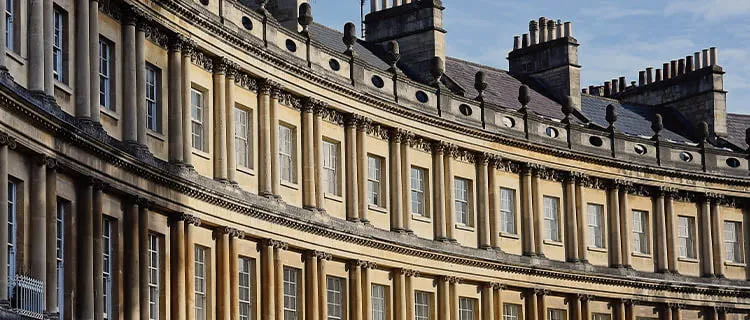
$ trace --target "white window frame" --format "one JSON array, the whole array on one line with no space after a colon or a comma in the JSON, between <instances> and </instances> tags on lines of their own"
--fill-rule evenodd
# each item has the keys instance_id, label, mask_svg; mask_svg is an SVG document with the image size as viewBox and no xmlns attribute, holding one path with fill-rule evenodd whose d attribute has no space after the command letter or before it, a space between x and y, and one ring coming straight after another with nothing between
<instances>
[{"instance_id":1,"label":"white window frame","mask_svg":"<svg viewBox=\"0 0 750 320\"><path fill-rule=\"evenodd\" d=\"M8 252L8 276L14 279L16 270L16 254L17 232L17 214L18 194L17 189L19 185L14 182L9 180L8 185ZM14 281L9 281L8 292L8 297L12 299L15 285Z\"/></svg>"},{"instance_id":2,"label":"white window frame","mask_svg":"<svg viewBox=\"0 0 750 320\"><path fill-rule=\"evenodd\" d=\"M194 314L195 320L206 320L208 312L207 298L208 294L208 267L209 255L207 247L196 245L194 247L194 295L195 299L194 310Z\"/></svg>"},{"instance_id":3,"label":"white window frame","mask_svg":"<svg viewBox=\"0 0 750 320\"><path fill-rule=\"evenodd\" d=\"M344 299L344 280L340 278L331 276L326 276L327 307L327 320L339 320L344 319L344 311L343 307Z\"/></svg>"},{"instance_id":4,"label":"white window frame","mask_svg":"<svg viewBox=\"0 0 750 320\"><path fill-rule=\"evenodd\" d=\"M296 183L296 128L286 124L279 124L278 130L279 132L279 148L278 152L280 168L280 178L282 182L292 183L292 184Z\"/></svg>"},{"instance_id":5,"label":"white window frame","mask_svg":"<svg viewBox=\"0 0 750 320\"><path fill-rule=\"evenodd\" d=\"M503 316L502 320L522 320L521 305L509 303L504 303L503 306Z\"/></svg>"},{"instance_id":6,"label":"white window frame","mask_svg":"<svg viewBox=\"0 0 750 320\"><path fill-rule=\"evenodd\" d=\"M322 168L323 172L323 177L325 184L325 194L337 196L341 196L340 169L339 171L341 153L340 152L340 146L341 144L335 141L324 139L322 144L323 150Z\"/></svg>"},{"instance_id":7,"label":"white window frame","mask_svg":"<svg viewBox=\"0 0 750 320\"><path fill-rule=\"evenodd\" d=\"M547 313L547 320L567 320L566 317L566 311L562 309L558 309L548 308Z\"/></svg>"},{"instance_id":8,"label":"white window frame","mask_svg":"<svg viewBox=\"0 0 750 320\"><path fill-rule=\"evenodd\" d=\"M115 111L114 105L112 101L112 67L113 65L112 56L114 44L110 41L102 37L99 37L99 62L98 66L99 76L99 84L100 106L108 110Z\"/></svg>"},{"instance_id":9,"label":"white window frame","mask_svg":"<svg viewBox=\"0 0 750 320\"><path fill-rule=\"evenodd\" d=\"M251 145L252 143L250 139L252 130L251 123L251 114L249 110L235 106L233 110L234 114L235 138L235 157L237 166L252 169L253 166L251 154L252 150Z\"/></svg>"},{"instance_id":10,"label":"white window frame","mask_svg":"<svg viewBox=\"0 0 750 320\"><path fill-rule=\"evenodd\" d=\"M613 317L609 314L605 313L592 313L592 320L611 320L612 318Z\"/></svg>"},{"instance_id":11,"label":"white window frame","mask_svg":"<svg viewBox=\"0 0 750 320\"><path fill-rule=\"evenodd\" d=\"M205 134L206 130L204 125L206 116L205 103L205 97L204 92L191 87L190 113L191 111L191 145L193 149L205 152L207 143L206 144Z\"/></svg>"},{"instance_id":12,"label":"white window frame","mask_svg":"<svg viewBox=\"0 0 750 320\"><path fill-rule=\"evenodd\" d=\"M512 189L504 188L500 188L500 201L501 223L501 232L507 234L516 235L517 233L516 215L515 200L516 191Z\"/></svg>"},{"instance_id":13,"label":"white window frame","mask_svg":"<svg viewBox=\"0 0 750 320\"><path fill-rule=\"evenodd\" d=\"M459 297L459 320L475 320L476 314L476 300L471 298L463 297Z\"/></svg>"},{"instance_id":14,"label":"white window frame","mask_svg":"<svg viewBox=\"0 0 750 320\"><path fill-rule=\"evenodd\" d=\"M560 232L559 215L560 203L560 199L556 197L546 196L543 197L544 211L544 229L545 240L548 240L557 242L561 242Z\"/></svg>"},{"instance_id":15,"label":"white window frame","mask_svg":"<svg viewBox=\"0 0 750 320\"><path fill-rule=\"evenodd\" d=\"M372 320L387 320L387 287L382 285L372 284L371 290L372 294L371 305L372 303Z\"/></svg>"},{"instance_id":16,"label":"white window frame","mask_svg":"<svg viewBox=\"0 0 750 320\"><path fill-rule=\"evenodd\" d=\"M471 199L472 195L471 188L471 184L470 180L458 177L454 177L454 195L456 223L459 225L469 227L473 226L473 218L471 213L472 207L472 203Z\"/></svg>"},{"instance_id":17,"label":"white window frame","mask_svg":"<svg viewBox=\"0 0 750 320\"><path fill-rule=\"evenodd\" d=\"M678 216L678 229L679 251L679 258L694 259L696 258L695 241L695 218L688 216Z\"/></svg>"},{"instance_id":18,"label":"white window frame","mask_svg":"<svg viewBox=\"0 0 750 320\"><path fill-rule=\"evenodd\" d=\"M284 311L283 320L298 320L299 314L298 315L299 305L299 270L291 267L283 267L283 313Z\"/></svg>"},{"instance_id":19,"label":"white window frame","mask_svg":"<svg viewBox=\"0 0 750 320\"><path fill-rule=\"evenodd\" d=\"M161 259L160 236L153 233L148 233L148 282L149 320L160 320L161 302L160 294L161 290Z\"/></svg>"},{"instance_id":20,"label":"white window frame","mask_svg":"<svg viewBox=\"0 0 750 320\"><path fill-rule=\"evenodd\" d=\"M146 78L145 76L146 96L147 117L146 121L147 129L158 133L162 133L160 99L159 99L161 79L161 70L155 66L146 63Z\"/></svg>"},{"instance_id":21,"label":"white window frame","mask_svg":"<svg viewBox=\"0 0 750 320\"><path fill-rule=\"evenodd\" d=\"M432 302L431 293L422 291L414 291L414 312L415 320L431 320L431 306Z\"/></svg>"},{"instance_id":22,"label":"white window frame","mask_svg":"<svg viewBox=\"0 0 750 320\"><path fill-rule=\"evenodd\" d=\"M53 75L54 79L60 82L65 82L67 76L65 73L65 53L64 49L65 41L64 37L67 26L67 13L56 5L53 10Z\"/></svg>"},{"instance_id":23,"label":"white window frame","mask_svg":"<svg viewBox=\"0 0 750 320\"><path fill-rule=\"evenodd\" d=\"M384 208L385 206L382 195L383 181L383 158L373 155L368 155L368 170L367 183L368 205L372 205L377 207Z\"/></svg>"},{"instance_id":24,"label":"white window frame","mask_svg":"<svg viewBox=\"0 0 750 320\"><path fill-rule=\"evenodd\" d=\"M648 215L648 211L636 210L632 210L633 220L633 228L632 232L633 240L633 252L644 254L650 254L650 248L648 234L649 226Z\"/></svg>"},{"instance_id":25,"label":"white window frame","mask_svg":"<svg viewBox=\"0 0 750 320\"><path fill-rule=\"evenodd\" d=\"M587 203L587 210L588 246L594 248L605 248L605 238L604 233L605 228L604 213L604 206L599 204Z\"/></svg>"},{"instance_id":26,"label":"white window frame","mask_svg":"<svg viewBox=\"0 0 750 320\"><path fill-rule=\"evenodd\" d=\"M239 292L238 296L239 312L239 320L250 320L254 318L253 314L254 284L254 260L246 257L238 257L238 271L239 275L238 280Z\"/></svg>"},{"instance_id":27,"label":"white window frame","mask_svg":"<svg viewBox=\"0 0 750 320\"><path fill-rule=\"evenodd\" d=\"M742 245L743 240L742 235L742 223L735 221L724 221L724 236L725 258L726 261L732 263L744 263Z\"/></svg>"},{"instance_id":28,"label":"white window frame","mask_svg":"<svg viewBox=\"0 0 750 320\"><path fill-rule=\"evenodd\" d=\"M412 214L415 215L425 217L427 216L426 203L427 171L426 169L418 167L411 167L411 180L410 184L411 200L410 209Z\"/></svg>"},{"instance_id":29,"label":"white window frame","mask_svg":"<svg viewBox=\"0 0 750 320\"><path fill-rule=\"evenodd\" d=\"M112 289L113 277L113 243L113 230L114 224L112 220L106 218L102 220L102 256L103 262L102 269L103 275L102 279L104 308L103 313L104 311L103 319L110 319L109 315L112 315L113 293Z\"/></svg>"},{"instance_id":30,"label":"white window frame","mask_svg":"<svg viewBox=\"0 0 750 320\"><path fill-rule=\"evenodd\" d=\"M9 50L13 52L17 52L16 48L15 35L15 9L16 0L6 0L6 12L5 10L6 18L6 46Z\"/></svg>"}]
</instances>

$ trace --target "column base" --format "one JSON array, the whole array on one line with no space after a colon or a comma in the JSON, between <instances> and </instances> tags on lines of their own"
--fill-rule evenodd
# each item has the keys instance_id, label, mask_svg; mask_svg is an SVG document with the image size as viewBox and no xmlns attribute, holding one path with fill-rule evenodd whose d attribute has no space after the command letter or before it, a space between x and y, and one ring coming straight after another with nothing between
<instances>
[{"instance_id":1,"label":"column base","mask_svg":"<svg viewBox=\"0 0 750 320\"><path fill-rule=\"evenodd\" d=\"M402 233L406 233L405 229L401 228L391 228L392 233L393 232Z\"/></svg>"},{"instance_id":2,"label":"column base","mask_svg":"<svg viewBox=\"0 0 750 320\"><path fill-rule=\"evenodd\" d=\"M718 274L714 276L717 278L720 279L726 279L726 276L723 274Z\"/></svg>"},{"instance_id":3,"label":"column base","mask_svg":"<svg viewBox=\"0 0 750 320\"><path fill-rule=\"evenodd\" d=\"M366 225L370 225L371 224L369 220L365 219L360 219L359 221L364 224Z\"/></svg>"},{"instance_id":4,"label":"column base","mask_svg":"<svg viewBox=\"0 0 750 320\"><path fill-rule=\"evenodd\" d=\"M231 182L225 178L216 178L215 176L214 180L220 183L224 184L228 184Z\"/></svg>"},{"instance_id":5,"label":"column base","mask_svg":"<svg viewBox=\"0 0 750 320\"><path fill-rule=\"evenodd\" d=\"M347 222L348 221L356 223L358 223L362 221L358 218L347 218Z\"/></svg>"},{"instance_id":6,"label":"column base","mask_svg":"<svg viewBox=\"0 0 750 320\"><path fill-rule=\"evenodd\" d=\"M263 191L259 193L259 195L265 198L272 199L276 197L270 192L266 191L265 191Z\"/></svg>"}]
</instances>

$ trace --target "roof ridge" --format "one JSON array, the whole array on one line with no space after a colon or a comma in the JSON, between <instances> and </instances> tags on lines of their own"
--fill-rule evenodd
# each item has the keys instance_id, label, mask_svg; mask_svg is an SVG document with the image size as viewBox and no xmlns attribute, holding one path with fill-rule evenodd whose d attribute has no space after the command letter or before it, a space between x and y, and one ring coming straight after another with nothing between
<instances>
[{"instance_id":1,"label":"roof ridge","mask_svg":"<svg viewBox=\"0 0 750 320\"><path fill-rule=\"evenodd\" d=\"M500 72L508 73L508 71L495 67L485 65L470 61L454 57L446 57L446 60L454 60L460 62L462 62L475 67L487 69L495 71Z\"/></svg>"}]
</instances>

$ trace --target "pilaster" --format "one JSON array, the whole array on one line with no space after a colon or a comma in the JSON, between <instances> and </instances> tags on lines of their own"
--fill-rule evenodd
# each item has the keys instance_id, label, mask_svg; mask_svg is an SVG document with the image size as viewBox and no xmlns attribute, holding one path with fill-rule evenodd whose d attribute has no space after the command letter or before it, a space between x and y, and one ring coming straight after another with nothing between
<instances>
[{"instance_id":1,"label":"pilaster","mask_svg":"<svg viewBox=\"0 0 750 320\"><path fill-rule=\"evenodd\" d=\"M488 188L489 172L488 165L492 155L485 153L479 153L476 157L477 183L476 185L477 193L477 222L479 226L479 240L478 242L479 248L486 249L492 248L491 243L491 236L489 201L489 192Z\"/></svg>"},{"instance_id":2,"label":"pilaster","mask_svg":"<svg viewBox=\"0 0 750 320\"><path fill-rule=\"evenodd\" d=\"M446 172L445 162L447 145L440 142L435 142L432 144L433 168L433 203L435 239L439 241L445 241L452 237L453 233L451 228L446 228L450 223L446 222L446 211L448 210L446 198L446 182L445 184L446 175L451 174Z\"/></svg>"},{"instance_id":3,"label":"pilaster","mask_svg":"<svg viewBox=\"0 0 750 320\"><path fill-rule=\"evenodd\" d=\"M173 40L170 50L170 54L175 60L170 66L174 65L175 69L174 73L177 73L177 67L181 67L181 74L178 78L176 75L170 80L176 82L172 85L179 85L182 90L176 91L181 93L181 97L174 96L173 101L182 103L175 105L175 112L181 112L181 124L182 148L176 147L174 152L179 151L176 149L182 149L183 154L182 159L183 163L186 168L193 168L192 163L192 122L191 118L192 88L191 70L192 66L192 56L196 48L195 42L182 36L176 36ZM181 61L178 65L176 59L181 52ZM178 45L180 50L176 50Z\"/></svg>"},{"instance_id":4,"label":"pilaster","mask_svg":"<svg viewBox=\"0 0 750 320\"><path fill-rule=\"evenodd\" d=\"M346 191L346 215L348 221L359 222L359 184L361 183L357 178L358 173L357 146L357 116L350 114L346 116L344 129L345 135L345 157L344 155L346 181L345 185Z\"/></svg>"}]
</instances>

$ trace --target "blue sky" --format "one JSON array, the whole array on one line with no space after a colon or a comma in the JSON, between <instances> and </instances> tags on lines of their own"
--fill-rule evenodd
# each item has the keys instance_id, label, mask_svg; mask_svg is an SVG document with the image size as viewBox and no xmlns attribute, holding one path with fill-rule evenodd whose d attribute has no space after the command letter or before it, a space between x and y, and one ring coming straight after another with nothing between
<instances>
[{"instance_id":1,"label":"blue sky","mask_svg":"<svg viewBox=\"0 0 750 320\"><path fill-rule=\"evenodd\" d=\"M631 0L625 1L562 0L443 0L445 29L447 30L447 55L500 68L507 69L506 54L512 48L513 36L528 32L528 21L542 16L573 22L573 33L581 45L579 49L579 61L582 66L582 87L625 75L629 81L637 80L638 71L650 66L659 68L663 62L684 57L702 49L714 46L719 49L719 63L726 73L724 80L725 90L729 91L727 104L729 112L750 114L750 17L750 0ZM340 30L347 21L354 21L359 27L360 0L311 0L316 21Z\"/></svg>"}]
</instances>

